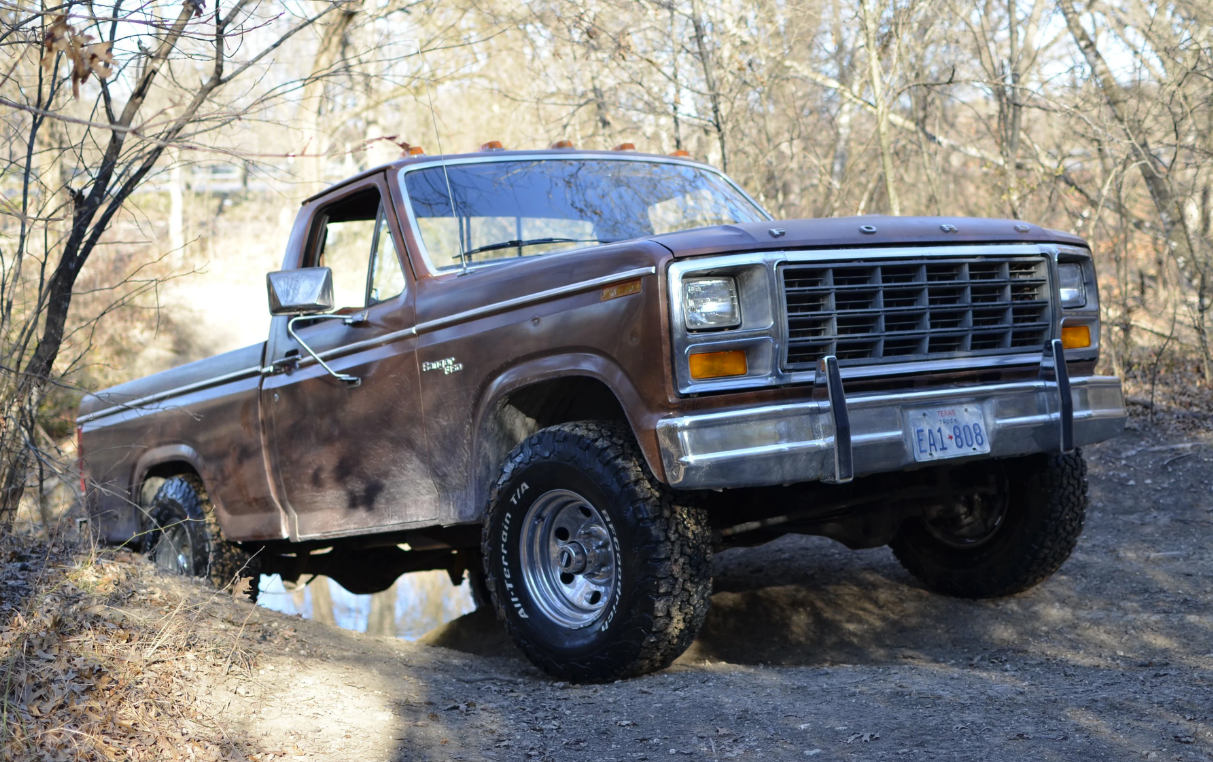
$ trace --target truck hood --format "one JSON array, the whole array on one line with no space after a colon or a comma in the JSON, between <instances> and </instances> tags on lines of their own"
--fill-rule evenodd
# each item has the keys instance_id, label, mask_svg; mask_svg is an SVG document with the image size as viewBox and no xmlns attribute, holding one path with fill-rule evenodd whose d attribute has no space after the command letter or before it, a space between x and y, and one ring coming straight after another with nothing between
<instances>
[{"instance_id":1,"label":"truck hood","mask_svg":"<svg viewBox=\"0 0 1213 762\"><path fill-rule=\"evenodd\" d=\"M871 215L867 216L744 223L692 229L656 236L650 239L666 247L676 257L688 257L712 254L772 250L868 247L1011 243L1055 243L1086 247L1086 242L1078 236L1016 220L957 217L900 217ZM874 228L875 232L865 232L860 228Z\"/></svg>"}]
</instances>

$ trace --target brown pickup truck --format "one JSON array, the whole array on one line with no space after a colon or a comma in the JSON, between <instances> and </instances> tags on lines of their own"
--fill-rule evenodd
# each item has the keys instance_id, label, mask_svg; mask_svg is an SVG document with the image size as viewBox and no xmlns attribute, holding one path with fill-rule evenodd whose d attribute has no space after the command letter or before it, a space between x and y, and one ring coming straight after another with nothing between
<instances>
[{"instance_id":1,"label":"brown pickup truck","mask_svg":"<svg viewBox=\"0 0 1213 762\"><path fill-rule=\"evenodd\" d=\"M355 593L382 591L404 572L445 568L457 582L467 575L530 660L564 680L607 680L664 668L690 644L708 611L712 550L763 543L788 532L827 536L856 549L886 545L925 586L949 595L981 597L1013 594L1041 582L1064 562L1082 530L1087 488L1079 447L1117 435L1126 418L1119 380L1095 375L1101 329L1092 253L1078 237L1012 220L873 217L776 221L723 173L687 158L565 149L411 158L365 172L305 201L286 247L282 271L267 276L272 323L266 342L97 392L83 400L78 421L92 524L106 541L139 546L166 568L228 584L245 574L328 575Z\"/></svg>"}]
</instances>

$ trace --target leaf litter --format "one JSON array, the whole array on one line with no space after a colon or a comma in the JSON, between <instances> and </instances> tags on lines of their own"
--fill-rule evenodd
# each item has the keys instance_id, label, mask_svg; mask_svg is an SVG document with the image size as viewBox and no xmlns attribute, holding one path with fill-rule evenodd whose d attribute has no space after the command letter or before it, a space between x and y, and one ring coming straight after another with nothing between
<instances>
[{"instance_id":1,"label":"leaf litter","mask_svg":"<svg viewBox=\"0 0 1213 762\"><path fill-rule=\"evenodd\" d=\"M228 660L248 672L254 657L228 632L206 626L209 603L225 592L184 587L180 593L164 590L147 560L126 551L94 551L64 542L50 542L14 533L0 539L0 667L4 689L0 695L0 758L50 762L106 760L245 760L258 751L199 711L192 679L200 671L219 672ZM122 608L138 593L145 612L149 604L160 616L132 615Z\"/></svg>"}]
</instances>

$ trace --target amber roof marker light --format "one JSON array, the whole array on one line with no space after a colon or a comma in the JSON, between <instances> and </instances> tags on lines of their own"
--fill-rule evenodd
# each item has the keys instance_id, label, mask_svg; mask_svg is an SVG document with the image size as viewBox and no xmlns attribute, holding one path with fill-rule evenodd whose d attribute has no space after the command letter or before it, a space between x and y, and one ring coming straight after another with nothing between
<instances>
[{"instance_id":1,"label":"amber roof marker light","mask_svg":"<svg viewBox=\"0 0 1213 762\"><path fill-rule=\"evenodd\" d=\"M690 152L682 149L678 149L670 153L669 156L674 157L681 157L690 158L691 156Z\"/></svg>"},{"instance_id":2,"label":"amber roof marker light","mask_svg":"<svg viewBox=\"0 0 1213 762\"><path fill-rule=\"evenodd\" d=\"M576 147L572 141L563 139L554 142L549 145L549 149L573 149Z\"/></svg>"},{"instance_id":3,"label":"amber roof marker light","mask_svg":"<svg viewBox=\"0 0 1213 762\"><path fill-rule=\"evenodd\" d=\"M635 151L637 150L634 144L629 142L625 142L616 146L611 150L616 151Z\"/></svg>"},{"instance_id":4,"label":"amber roof marker light","mask_svg":"<svg viewBox=\"0 0 1213 762\"><path fill-rule=\"evenodd\" d=\"M489 151L498 151L505 150L501 141L496 140L492 140L484 143L477 149L482 152Z\"/></svg>"}]
</instances>

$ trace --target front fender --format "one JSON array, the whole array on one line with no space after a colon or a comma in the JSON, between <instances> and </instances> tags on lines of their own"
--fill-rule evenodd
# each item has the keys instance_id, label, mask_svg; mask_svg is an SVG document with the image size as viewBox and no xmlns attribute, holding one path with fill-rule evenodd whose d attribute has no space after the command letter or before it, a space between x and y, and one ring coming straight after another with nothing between
<instances>
[{"instance_id":1,"label":"front fender","mask_svg":"<svg viewBox=\"0 0 1213 762\"><path fill-rule=\"evenodd\" d=\"M543 382L567 378L589 378L599 381L612 393L622 409L649 468L663 482L665 477L655 431L659 414L648 409L630 377L612 358L594 352L569 352L524 360L499 373L486 387L481 397L474 420L472 454L474 473L472 489L473 505L479 510L486 505L497 465L488 463L486 439L491 436L488 424L508 396L514 391Z\"/></svg>"}]
</instances>

